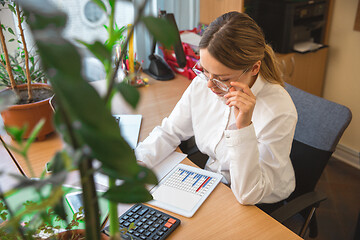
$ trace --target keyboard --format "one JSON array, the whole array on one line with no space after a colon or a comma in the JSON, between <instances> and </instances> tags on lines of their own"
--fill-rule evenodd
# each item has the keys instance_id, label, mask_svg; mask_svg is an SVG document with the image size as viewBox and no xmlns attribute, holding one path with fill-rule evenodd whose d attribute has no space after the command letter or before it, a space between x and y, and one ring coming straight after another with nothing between
<instances>
[{"instance_id":1,"label":"keyboard","mask_svg":"<svg viewBox=\"0 0 360 240\"><path fill-rule=\"evenodd\" d=\"M123 214L119 218L119 225L120 230L123 234L121 235L124 240L130 239L139 240L147 239L156 240L162 240L167 238L180 224L180 220L172 216L148 206L141 204L136 204ZM109 227L105 227L104 232L109 236Z\"/></svg>"}]
</instances>

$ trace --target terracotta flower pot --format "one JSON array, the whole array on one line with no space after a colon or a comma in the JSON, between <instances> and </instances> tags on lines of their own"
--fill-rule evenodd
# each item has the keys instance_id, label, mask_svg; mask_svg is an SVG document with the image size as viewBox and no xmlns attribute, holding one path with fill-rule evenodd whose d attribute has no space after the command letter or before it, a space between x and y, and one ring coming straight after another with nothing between
<instances>
[{"instance_id":1,"label":"terracotta flower pot","mask_svg":"<svg viewBox=\"0 0 360 240\"><path fill-rule=\"evenodd\" d=\"M37 123L43 118L45 119L44 125L40 131L37 138L38 140L42 140L50 133L54 132L53 120L53 111L51 107L49 102L51 98L49 98L36 102L27 104L15 105L10 106L7 110L4 110L1 114L5 126L15 126L20 128L27 124L27 130L24 135L24 138L28 138L31 132ZM48 84L32 83L33 89L39 88L43 88L52 89ZM18 90L27 89L27 84L18 85ZM2 91L9 91L9 89L6 89Z\"/></svg>"}]
</instances>

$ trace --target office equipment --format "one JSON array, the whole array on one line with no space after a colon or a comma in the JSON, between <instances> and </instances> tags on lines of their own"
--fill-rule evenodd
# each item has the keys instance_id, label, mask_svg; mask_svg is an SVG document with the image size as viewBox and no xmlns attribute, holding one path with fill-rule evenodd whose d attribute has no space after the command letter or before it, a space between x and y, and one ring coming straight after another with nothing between
<instances>
[{"instance_id":1,"label":"office equipment","mask_svg":"<svg viewBox=\"0 0 360 240\"><path fill-rule=\"evenodd\" d=\"M171 69L168 65L163 59L163 58L155 54L156 44L156 40L154 40L152 50L152 52L149 57L150 61L149 68L144 70L145 74L146 73L155 79L164 81L173 79L175 76ZM177 61L179 67L185 67L186 63L186 58L183 49L178 28L173 14L169 13L166 13L166 11L160 11L160 17L164 18L174 25L177 34L176 38L176 42L174 44L174 49Z\"/></svg>"},{"instance_id":2,"label":"office equipment","mask_svg":"<svg viewBox=\"0 0 360 240\"><path fill-rule=\"evenodd\" d=\"M182 164L180 164L175 168L154 188L150 191L154 199L148 203L187 217L192 217L201 205L214 189L221 180L222 179L222 175L201 169Z\"/></svg>"},{"instance_id":3,"label":"office equipment","mask_svg":"<svg viewBox=\"0 0 360 240\"><path fill-rule=\"evenodd\" d=\"M124 234L122 234L122 239L126 240L127 239L145 239L164 240L179 226L181 221L177 218L165 213L148 206L141 204L136 204L123 214L119 217L120 231L124 228L126 229L131 228ZM109 235L109 226L104 229L105 233Z\"/></svg>"},{"instance_id":4,"label":"office equipment","mask_svg":"<svg viewBox=\"0 0 360 240\"><path fill-rule=\"evenodd\" d=\"M122 136L132 149L135 149L137 145L141 125L142 115L134 115L128 114L130 115L113 115L116 120L119 124L121 133Z\"/></svg>"},{"instance_id":5,"label":"office equipment","mask_svg":"<svg viewBox=\"0 0 360 240\"><path fill-rule=\"evenodd\" d=\"M246 12L253 18L264 31L266 39L272 46L277 53L288 53L293 51L296 43L311 41L315 43L323 43L327 21L328 4L329 0L315 0L311 1L303 0L277 0L273 1L263 0L253 0L248 2Z\"/></svg>"},{"instance_id":6,"label":"office equipment","mask_svg":"<svg viewBox=\"0 0 360 240\"><path fill-rule=\"evenodd\" d=\"M287 204L269 214L287 226L296 228L296 226L286 224L288 219L297 214L304 220L300 222L302 226L298 233L303 238L309 225L310 227L310 237L316 237L317 233L315 210L326 197L322 194L314 191L316 185L325 167L336 147L343 133L349 124L352 117L351 112L347 107L307 93L286 83L286 89L292 98L298 113L298 122L296 126L294 139L290 156L295 171L296 183L295 191L285 201Z\"/></svg>"}]
</instances>

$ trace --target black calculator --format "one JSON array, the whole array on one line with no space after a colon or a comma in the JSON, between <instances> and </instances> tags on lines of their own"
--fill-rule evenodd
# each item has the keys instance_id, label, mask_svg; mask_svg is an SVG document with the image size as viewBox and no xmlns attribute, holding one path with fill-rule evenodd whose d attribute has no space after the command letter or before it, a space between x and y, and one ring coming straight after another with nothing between
<instances>
[{"instance_id":1,"label":"black calculator","mask_svg":"<svg viewBox=\"0 0 360 240\"><path fill-rule=\"evenodd\" d=\"M148 206L141 204L136 204L123 214L119 218L119 229L129 229L125 233L121 235L124 240L130 239L139 240L137 239L161 240L165 239L179 226L181 221L179 219L160 211ZM109 235L109 226L104 229L105 233Z\"/></svg>"}]
</instances>

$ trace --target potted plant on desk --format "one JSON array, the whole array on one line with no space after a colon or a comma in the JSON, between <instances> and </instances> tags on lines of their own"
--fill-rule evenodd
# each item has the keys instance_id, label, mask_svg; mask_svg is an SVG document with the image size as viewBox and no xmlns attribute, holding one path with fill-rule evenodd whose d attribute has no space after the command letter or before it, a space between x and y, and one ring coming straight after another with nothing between
<instances>
[{"instance_id":1,"label":"potted plant on desk","mask_svg":"<svg viewBox=\"0 0 360 240\"><path fill-rule=\"evenodd\" d=\"M131 106L135 107L139 99L139 95L136 89L123 82L119 83L116 82L117 71L126 51L126 48L135 26L141 21L145 24L156 39L167 45L175 40L171 32L176 30L166 20L142 16L146 1L137 9L137 15L129 35L121 46L122 50L117 62L113 64L113 48L119 34L114 27L115 0L108 0L110 23L108 27L109 39L106 43L95 42L87 45L90 51L106 65L108 85L106 95L102 98L81 74L81 57L75 47L67 40L63 38L62 31L66 24L66 15L45 0L19 0L18 2L27 13L29 17L29 22L43 65L56 96L56 110L54 118L56 127L66 143L67 148L56 153L52 162L53 172L49 178L38 181L27 180L28 184L43 185L50 182L53 187L58 186L64 181L69 160L80 171L84 206L85 219L86 239L100 239L99 205L94 182L94 172L100 171L110 177L109 189L102 196L110 201L109 217L110 223L110 233L112 238L119 237L118 230L118 223L116 207L117 203L125 203L146 202L152 198L146 188L146 184L156 184L157 180L155 175L148 169L137 164L133 151L121 136L119 126L114 119L110 110L111 100L116 92L120 92L124 98ZM58 201L55 209L58 216L63 216L62 201ZM100 8L107 12L107 6L100 0L94 0ZM101 163L101 167L97 169L93 168L93 160L96 159ZM114 183L117 179L123 180L120 186Z\"/></svg>"},{"instance_id":2,"label":"potted plant on desk","mask_svg":"<svg viewBox=\"0 0 360 240\"><path fill-rule=\"evenodd\" d=\"M45 81L45 76L44 72L38 63L35 56L30 53L25 37L24 30L22 25L26 19L23 12L20 9L18 5L13 2L3 0L0 2L3 10L8 7L17 19L19 36L17 36L12 28L4 26L0 23L0 37L3 53L0 60L0 85L9 87L1 93L5 95L12 91L17 97L16 103L0 113L6 126L16 126L20 128L27 124L27 130L23 136L24 138L28 138L33 128L42 118L46 119L45 123L38 135L38 139L44 139L46 135L54 131L52 120L53 113L49 103L50 99L53 95L51 88ZM21 45L15 53L15 56L11 56L8 51L8 43L16 41ZM4 36L5 31L9 32L12 38L7 41Z\"/></svg>"}]
</instances>

